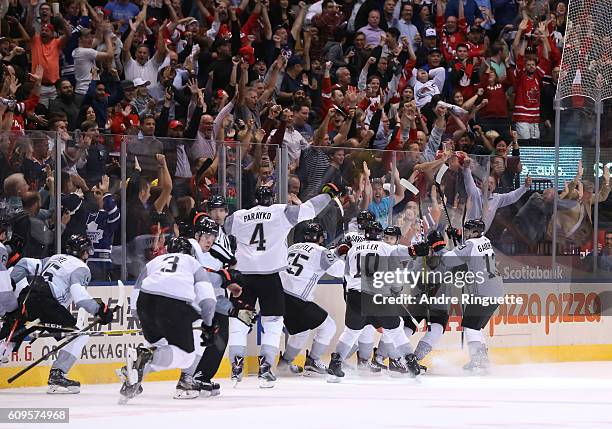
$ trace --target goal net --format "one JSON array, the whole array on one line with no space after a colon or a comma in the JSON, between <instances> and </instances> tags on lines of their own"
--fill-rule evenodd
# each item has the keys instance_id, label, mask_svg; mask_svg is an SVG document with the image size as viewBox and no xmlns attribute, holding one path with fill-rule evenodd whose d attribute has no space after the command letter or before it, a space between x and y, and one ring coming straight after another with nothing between
<instances>
[{"instance_id":1,"label":"goal net","mask_svg":"<svg viewBox=\"0 0 612 429\"><path fill-rule=\"evenodd\" d=\"M601 94L601 101L612 97L612 0L569 0L567 22L557 95L559 99L575 96L587 97L593 100L598 100L598 95Z\"/></svg>"}]
</instances>

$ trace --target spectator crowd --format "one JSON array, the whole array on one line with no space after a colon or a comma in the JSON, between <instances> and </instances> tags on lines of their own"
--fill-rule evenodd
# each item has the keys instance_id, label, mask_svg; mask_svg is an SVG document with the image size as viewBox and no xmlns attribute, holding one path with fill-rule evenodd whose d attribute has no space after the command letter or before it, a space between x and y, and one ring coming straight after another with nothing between
<instances>
[{"instance_id":1,"label":"spectator crowd","mask_svg":"<svg viewBox=\"0 0 612 429\"><path fill-rule=\"evenodd\" d=\"M559 77L567 14L566 0L343 0L304 1L284 0L66 0L46 3L39 0L3 0L0 4L0 103L2 200L0 204L1 230L14 255L41 257L54 253L56 236L87 232L96 250L89 262L94 280L115 280L122 253L128 253L128 274L137 273L144 262L163 251L165 238L186 228L194 210L202 210L212 195L224 194L230 209L252 207L257 186L272 186L279 199L297 205L317 194L324 183L333 182L345 189L344 218L333 204L320 216L331 244L354 225L357 212L368 209L384 225L399 225L408 243L425 229L448 220L457 227L463 218L483 218L492 242L509 253L541 251L541 243L551 240L553 201L558 199L560 244L582 248L593 241L593 206L610 198L610 169L604 168L597 197L592 182L582 179L583 169L560 195L548 184L521 178L521 147L550 143L554 128L553 102ZM408 179L421 191L417 196L405 190L400 179ZM121 243L121 212L125 204L126 241ZM122 155L128 179L121 199ZM436 174L444 163L450 167L437 187ZM287 170L280 168L284 150L288 160Z\"/></svg>"}]
</instances>

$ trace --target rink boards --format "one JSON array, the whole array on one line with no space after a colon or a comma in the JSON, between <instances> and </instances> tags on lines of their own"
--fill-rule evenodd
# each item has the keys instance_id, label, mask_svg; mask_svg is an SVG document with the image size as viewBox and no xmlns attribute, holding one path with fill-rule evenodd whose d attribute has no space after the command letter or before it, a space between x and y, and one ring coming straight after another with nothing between
<instances>
[{"instance_id":1,"label":"rink boards","mask_svg":"<svg viewBox=\"0 0 612 429\"><path fill-rule=\"evenodd\" d=\"M535 282L531 283L506 283L506 292L523 297L524 305L501 305L485 330L492 360L495 364L541 362L553 362L599 360L612 360L612 325L607 311L602 312L602 304L605 300L609 284L601 283L576 284ZM80 359L70 373L71 378L87 383L105 383L117 381L114 370L122 366L128 348L144 343L141 333L117 336L92 336L84 350ZM17 353L13 353L11 362L0 367L0 387L37 386L46 384L50 365L56 356L51 356L46 363L35 368L10 385L5 380L51 349L57 342L50 338L40 338L31 344L25 342ZM465 360L465 351L461 349L460 317L451 315L450 319L438 350L431 354L434 359L444 359L446 363L459 364ZM322 283L317 291L317 302L326 309L337 322L338 328L334 343L342 330L345 308L341 283L335 281ZM113 330L136 329L140 327L138 321L130 315L129 307L120 311L111 325L103 327L96 326L96 330ZM258 326L249 336L247 367L248 372L256 371L256 354L261 330ZM109 301L113 304L118 296L118 288L111 286L90 286L90 294ZM179 371L165 371L150 375L149 380L172 380L177 378ZM216 377L229 377L229 362L225 359ZM421 330L412 339L413 347L422 334L423 328L421 324ZM127 286L128 297L132 287Z\"/></svg>"}]
</instances>

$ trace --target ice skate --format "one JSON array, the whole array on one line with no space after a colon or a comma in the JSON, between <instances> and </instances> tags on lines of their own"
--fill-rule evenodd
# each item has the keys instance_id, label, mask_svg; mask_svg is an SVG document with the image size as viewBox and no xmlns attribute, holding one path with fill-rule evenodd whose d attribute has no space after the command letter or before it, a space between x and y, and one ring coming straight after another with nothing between
<instances>
[{"instance_id":1,"label":"ice skate","mask_svg":"<svg viewBox=\"0 0 612 429\"><path fill-rule=\"evenodd\" d=\"M415 355L411 353L412 354L408 354L405 358L406 364L406 366L410 373L413 377L420 375L421 371L421 366L418 362Z\"/></svg>"},{"instance_id":2,"label":"ice skate","mask_svg":"<svg viewBox=\"0 0 612 429\"><path fill-rule=\"evenodd\" d=\"M209 397L216 396L220 395L220 384L216 383L211 380L203 379L202 373L198 371L193 377L194 383L196 383L199 391L199 396L203 398Z\"/></svg>"},{"instance_id":3,"label":"ice skate","mask_svg":"<svg viewBox=\"0 0 612 429\"><path fill-rule=\"evenodd\" d=\"M259 368L258 372L259 386L261 388L273 388L275 384L276 378L272 371L271 366L266 360L264 356L259 356Z\"/></svg>"},{"instance_id":4,"label":"ice skate","mask_svg":"<svg viewBox=\"0 0 612 429\"><path fill-rule=\"evenodd\" d=\"M327 374L327 367L320 359L316 360L310 357L308 350L306 352L306 358L304 368L304 375L308 376L321 375Z\"/></svg>"},{"instance_id":5,"label":"ice skate","mask_svg":"<svg viewBox=\"0 0 612 429\"><path fill-rule=\"evenodd\" d=\"M473 375L486 375L489 373L490 361L489 362L486 346L483 344L474 354L471 359L467 364L463 366L463 370L467 373Z\"/></svg>"},{"instance_id":6,"label":"ice skate","mask_svg":"<svg viewBox=\"0 0 612 429\"><path fill-rule=\"evenodd\" d=\"M242 381L242 377L244 366L244 358L242 357L237 356L234 358L234 362L232 362L232 370L231 379L233 383L233 387L236 387L238 383Z\"/></svg>"},{"instance_id":7,"label":"ice skate","mask_svg":"<svg viewBox=\"0 0 612 429\"><path fill-rule=\"evenodd\" d=\"M372 365L377 367L381 369L382 370L386 370L388 369L384 362L386 358L382 356L377 354L378 349L376 348L375 348L371 363Z\"/></svg>"},{"instance_id":8,"label":"ice skate","mask_svg":"<svg viewBox=\"0 0 612 429\"><path fill-rule=\"evenodd\" d=\"M369 376L374 375L381 374L382 370L381 368L373 364L369 359L360 357L359 352L357 352L357 368L361 376L362 375Z\"/></svg>"},{"instance_id":9,"label":"ice skate","mask_svg":"<svg viewBox=\"0 0 612 429\"><path fill-rule=\"evenodd\" d=\"M127 353L126 378L120 390L120 395L119 404L124 404L137 395L144 375L144 368L153 358L153 349L143 347L139 347L136 349L130 348Z\"/></svg>"},{"instance_id":10,"label":"ice skate","mask_svg":"<svg viewBox=\"0 0 612 429\"><path fill-rule=\"evenodd\" d=\"M51 368L50 374L48 380L48 388L47 393L52 394L64 394L62 393L75 394L80 393L80 382L68 379L65 374L61 369L57 368Z\"/></svg>"},{"instance_id":11,"label":"ice skate","mask_svg":"<svg viewBox=\"0 0 612 429\"><path fill-rule=\"evenodd\" d=\"M327 382L330 383L339 383L345 375L342 369L342 361L338 353L332 353L330 363L328 367L327 372L329 375Z\"/></svg>"},{"instance_id":12,"label":"ice skate","mask_svg":"<svg viewBox=\"0 0 612 429\"><path fill-rule=\"evenodd\" d=\"M174 396L174 399L193 399L199 397L200 394L199 385L194 379L193 377L182 372L179 381L177 382L176 389Z\"/></svg>"},{"instance_id":13,"label":"ice skate","mask_svg":"<svg viewBox=\"0 0 612 429\"><path fill-rule=\"evenodd\" d=\"M407 375L411 373L401 357L400 358L394 359L389 358L389 365L388 369L390 377L401 377Z\"/></svg>"},{"instance_id":14,"label":"ice skate","mask_svg":"<svg viewBox=\"0 0 612 429\"><path fill-rule=\"evenodd\" d=\"M304 368L303 368L298 365L292 363L285 360L281 352L277 365L277 371L279 375L288 376L296 376L300 375L304 372Z\"/></svg>"}]
</instances>

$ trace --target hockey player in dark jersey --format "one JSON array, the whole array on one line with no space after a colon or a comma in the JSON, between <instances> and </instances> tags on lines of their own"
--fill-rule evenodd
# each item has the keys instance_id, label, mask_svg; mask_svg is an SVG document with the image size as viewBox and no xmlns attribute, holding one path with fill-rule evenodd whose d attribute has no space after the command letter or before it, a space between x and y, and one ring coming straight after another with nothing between
<instances>
[{"instance_id":1,"label":"hockey player in dark jersey","mask_svg":"<svg viewBox=\"0 0 612 429\"><path fill-rule=\"evenodd\" d=\"M434 254L442 249L446 244L442 233L436 230L431 230L427 235L427 246L434 252L415 259L409 267L414 271L420 271L425 277L413 290L413 295L417 297L417 302L408 306L410 317L404 317L404 330L409 339L417 330L416 322L426 321L427 331L417 345L412 356L419 364L419 372L424 372L428 369L420 363L436 346L444 333L449 317L449 304L438 304L432 305L420 302L421 298L426 295L428 299L432 297L441 297L450 294L449 285L436 282L435 272L439 273L445 271L440 265L440 257Z\"/></svg>"}]
</instances>

